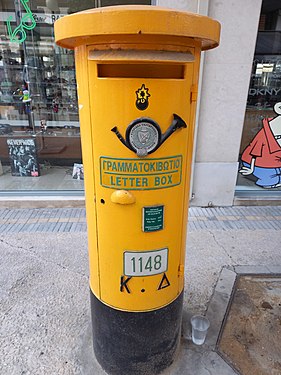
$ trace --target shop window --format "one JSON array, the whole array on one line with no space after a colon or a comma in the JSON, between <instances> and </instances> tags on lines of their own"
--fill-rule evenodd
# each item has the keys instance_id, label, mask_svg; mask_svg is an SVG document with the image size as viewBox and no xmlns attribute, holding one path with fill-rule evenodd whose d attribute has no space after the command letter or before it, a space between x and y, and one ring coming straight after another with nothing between
<instances>
[{"instance_id":1,"label":"shop window","mask_svg":"<svg viewBox=\"0 0 281 375\"><path fill-rule=\"evenodd\" d=\"M127 0L120 1L114 0L71 0L67 2L69 7L69 12L71 13L97 7L101 7L119 5L150 5L152 1L148 0L141 0L137 1Z\"/></svg>"},{"instance_id":2,"label":"shop window","mask_svg":"<svg viewBox=\"0 0 281 375\"><path fill-rule=\"evenodd\" d=\"M91 8L111 5L132 4L150 4L150 1L133 1L73 0L40 0L36 1L10 0L3 0L0 4L1 17L0 26L1 39L0 44L0 192L26 190L83 190L83 171L80 140L80 131L77 98L74 59L73 52L59 47L54 43L54 23L56 19L71 13Z\"/></svg>"},{"instance_id":3,"label":"shop window","mask_svg":"<svg viewBox=\"0 0 281 375\"><path fill-rule=\"evenodd\" d=\"M281 7L280 2L274 2L267 0L263 2L256 45L249 90L240 151L240 165L237 182L237 192L242 192L254 190L265 191L272 191L276 192L281 191Z\"/></svg>"}]
</instances>

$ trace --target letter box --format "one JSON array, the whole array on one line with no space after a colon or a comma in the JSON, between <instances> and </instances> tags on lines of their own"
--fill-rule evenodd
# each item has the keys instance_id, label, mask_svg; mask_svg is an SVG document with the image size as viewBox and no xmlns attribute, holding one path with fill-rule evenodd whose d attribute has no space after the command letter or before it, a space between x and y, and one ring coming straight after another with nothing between
<instances>
[{"instance_id":1,"label":"letter box","mask_svg":"<svg viewBox=\"0 0 281 375\"><path fill-rule=\"evenodd\" d=\"M217 47L219 40L220 26L218 22L206 17L170 9L148 6L117 6L89 10L60 18L55 24L56 43L65 48L74 49L77 80L85 184L90 268L90 283L94 350L99 362L108 373L120 375L157 374L172 363L180 338L184 280L185 248L192 154L200 56L201 50Z\"/></svg>"}]
</instances>

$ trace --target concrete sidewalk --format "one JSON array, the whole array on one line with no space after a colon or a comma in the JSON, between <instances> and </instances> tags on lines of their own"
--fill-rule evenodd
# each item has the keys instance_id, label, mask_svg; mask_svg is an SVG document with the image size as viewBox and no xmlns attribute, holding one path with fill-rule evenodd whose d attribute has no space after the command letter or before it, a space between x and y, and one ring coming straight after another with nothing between
<instances>
[{"instance_id":1,"label":"concrete sidewalk","mask_svg":"<svg viewBox=\"0 0 281 375\"><path fill-rule=\"evenodd\" d=\"M85 212L82 208L19 210L0 209L0 268L0 375L104 375L103 371L95 361L92 350L89 302L87 238ZM281 273L280 233L281 225L281 207L262 207L199 208L189 208L189 228L187 245L185 289L182 344L177 360L164 374L171 375L222 375L235 374L234 370L216 353L216 343L231 294L233 284L237 274L250 273ZM211 321L211 326L206 343L200 348L190 342L190 330L189 319L195 313L207 313Z\"/></svg>"}]
</instances>

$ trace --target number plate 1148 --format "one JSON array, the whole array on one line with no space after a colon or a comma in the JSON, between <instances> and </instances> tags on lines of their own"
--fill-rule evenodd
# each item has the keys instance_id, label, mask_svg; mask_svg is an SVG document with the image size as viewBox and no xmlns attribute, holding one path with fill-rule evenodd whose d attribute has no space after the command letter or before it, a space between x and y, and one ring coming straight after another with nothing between
<instances>
[{"instance_id":1,"label":"number plate 1148","mask_svg":"<svg viewBox=\"0 0 281 375\"><path fill-rule=\"evenodd\" d=\"M124 252L124 275L129 276L149 276L158 274L166 272L168 267L168 248L159 249L159 250L140 252Z\"/></svg>"}]
</instances>

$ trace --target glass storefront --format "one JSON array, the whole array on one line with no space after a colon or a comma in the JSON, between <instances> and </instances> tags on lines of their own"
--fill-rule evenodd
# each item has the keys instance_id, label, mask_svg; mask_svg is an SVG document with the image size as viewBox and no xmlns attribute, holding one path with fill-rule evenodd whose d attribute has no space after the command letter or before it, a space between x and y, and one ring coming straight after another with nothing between
<instances>
[{"instance_id":1,"label":"glass storefront","mask_svg":"<svg viewBox=\"0 0 281 375\"><path fill-rule=\"evenodd\" d=\"M54 38L54 24L55 20L65 15L90 8L113 5L130 4L150 4L152 1L72 0L68 1L54 0L1 0L0 5L0 32L1 36L0 47L0 192L39 191L83 191L83 168L81 152L79 120L73 51L65 50L55 45Z\"/></svg>"},{"instance_id":2,"label":"glass storefront","mask_svg":"<svg viewBox=\"0 0 281 375\"><path fill-rule=\"evenodd\" d=\"M237 180L236 193L259 192L259 193L270 192L281 194L281 5L280 1L270 0L263 0L256 45L249 90L239 157L240 166Z\"/></svg>"}]
</instances>

